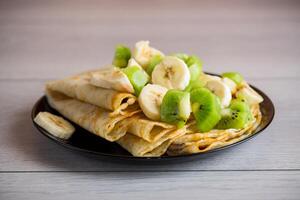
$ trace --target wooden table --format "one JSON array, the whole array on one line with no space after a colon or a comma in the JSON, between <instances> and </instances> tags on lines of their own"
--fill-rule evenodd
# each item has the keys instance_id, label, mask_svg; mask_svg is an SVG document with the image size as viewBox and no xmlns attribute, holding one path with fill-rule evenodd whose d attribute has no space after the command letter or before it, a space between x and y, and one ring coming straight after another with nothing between
<instances>
[{"instance_id":1,"label":"wooden table","mask_svg":"<svg viewBox=\"0 0 300 200\"><path fill-rule=\"evenodd\" d=\"M216 1L136 1L103 2L97 1L0 1L0 156L0 199L140 199L255 199L300 199L300 91L300 3L296 1ZM43 93L43 85L47 80L59 78L110 63L115 45L121 43L132 45L140 39L150 40L152 45L167 53L178 52L185 52L199 55L205 62L205 70L211 72L238 71L244 75L246 79L266 92L274 102L276 109L276 115L270 127L253 140L222 152L190 162L159 165L139 165L111 162L79 154L70 151L52 142L37 132L31 123L30 112L34 103Z\"/></svg>"}]
</instances>

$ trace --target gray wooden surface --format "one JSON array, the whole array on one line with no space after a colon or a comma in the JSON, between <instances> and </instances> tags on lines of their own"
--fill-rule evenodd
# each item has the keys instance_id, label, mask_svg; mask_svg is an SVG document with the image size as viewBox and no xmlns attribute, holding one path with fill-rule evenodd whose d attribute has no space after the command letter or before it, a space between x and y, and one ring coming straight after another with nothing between
<instances>
[{"instance_id":1,"label":"gray wooden surface","mask_svg":"<svg viewBox=\"0 0 300 200\"><path fill-rule=\"evenodd\" d=\"M0 157L0 199L83 199L87 197L91 199L185 199L193 198L221 199L300 199L300 121L299 117L300 103L299 87L300 81L300 1L294 1L198 1L75 1L0 1ZM239 71L252 83L260 88L270 96L276 107L275 119L268 129L251 141L217 154L213 154L194 161L160 165L136 165L128 163L115 163L71 152L42 136L33 128L30 118L30 112L34 103L43 93L43 85L47 80L59 78L85 70L98 67L111 61L114 46L118 43L132 44L139 39L148 39L158 48L167 53L184 51L188 53L198 54L205 62L205 70L210 72Z\"/></svg>"}]
</instances>

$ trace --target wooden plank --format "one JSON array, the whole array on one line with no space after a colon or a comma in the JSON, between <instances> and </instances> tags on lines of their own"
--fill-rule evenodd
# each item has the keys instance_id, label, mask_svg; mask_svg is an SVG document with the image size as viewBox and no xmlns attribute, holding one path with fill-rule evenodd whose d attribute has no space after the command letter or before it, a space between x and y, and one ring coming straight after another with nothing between
<instances>
[{"instance_id":1,"label":"wooden plank","mask_svg":"<svg viewBox=\"0 0 300 200\"><path fill-rule=\"evenodd\" d=\"M254 139L243 144L225 151L208 156L188 163L182 162L171 165L161 165L153 166L141 165L138 167L132 167L133 165L124 161L124 163L114 163L104 160L72 152L54 143L45 137L39 134L33 127L30 117L30 112L34 102L43 94L43 81L0 81L0 108L1 112L0 119L0 171L46 171L50 170L67 171L95 171L112 170L118 171L122 170L133 171L178 170L241 170L274 169L300 169L300 150L299 145L300 135L298 134L300 127L298 111L300 108L300 95L296 92L300 83L299 79L275 79L265 80L257 79L249 82L255 82L255 84L269 95L275 103L276 111L275 119L269 128Z\"/></svg>"},{"instance_id":2,"label":"wooden plank","mask_svg":"<svg viewBox=\"0 0 300 200\"><path fill-rule=\"evenodd\" d=\"M275 2L271 4L262 3L258 1L254 4L248 4L231 1L222 4L214 2L191 1L182 5L181 1L170 2L166 1L161 4L159 10L157 3L121 2L115 3L95 2L87 3L80 1L73 3L50 2L45 4L5 3L0 7L0 58L1 62L0 79L25 79L55 78L97 67L110 63L113 55L114 47L117 43L125 43L132 46L138 39L147 39L153 42L153 45L167 53L171 53L175 51L197 54L205 60L205 70L213 72L238 71L248 77L299 77L300 72L299 43L298 37L300 33L299 18L300 20L299 4L294 2L286 3Z\"/></svg>"},{"instance_id":3,"label":"wooden plank","mask_svg":"<svg viewBox=\"0 0 300 200\"><path fill-rule=\"evenodd\" d=\"M169 172L145 173L143 172L137 173L38 173L14 174L16 173L0 174L0 195L2 199L10 200L11 199L45 199L43 200L52 199L85 199L88 195L88 199L152 199L170 199L174 200L178 199L202 199L247 200L263 200L267 199L280 200L284 199L289 200L298 200L300 195L299 187L300 185L300 171L273 172L263 171L256 171L242 172L234 171L232 172Z\"/></svg>"}]
</instances>

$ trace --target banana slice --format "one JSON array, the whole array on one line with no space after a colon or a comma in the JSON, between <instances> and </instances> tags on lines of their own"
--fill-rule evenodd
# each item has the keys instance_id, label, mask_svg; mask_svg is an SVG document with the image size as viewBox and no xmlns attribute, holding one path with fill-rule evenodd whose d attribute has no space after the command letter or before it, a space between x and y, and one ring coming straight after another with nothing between
<instances>
[{"instance_id":1,"label":"banana slice","mask_svg":"<svg viewBox=\"0 0 300 200\"><path fill-rule=\"evenodd\" d=\"M163 58L163 59L154 69L152 73L152 82L159 85L163 86L169 89L175 89L184 90L189 83L190 79L190 73L188 68L186 64L180 59L176 57L171 56L167 56Z\"/></svg>"},{"instance_id":2,"label":"banana slice","mask_svg":"<svg viewBox=\"0 0 300 200\"><path fill-rule=\"evenodd\" d=\"M135 47L133 51L133 58L145 69L148 65L150 61L151 58L156 55L164 56L164 54L158 50L149 46L150 41L140 41L135 44Z\"/></svg>"},{"instance_id":3,"label":"banana slice","mask_svg":"<svg viewBox=\"0 0 300 200\"><path fill-rule=\"evenodd\" d=\"M204 74L202 78L207 81L214 80L220 80L222 79L218 76L211 75L207 74Z\"/></svg>"},{"instance_id":4,"label":"banana slice","mask_svg":"<svg viewBox=\"0 0 300 200\"><path fill-rule=\"evenodd\" d=\"M258 104L262 102L263 101L263 97L262 97L247 84L244 84L244 87L237 91L236 96L239 97L245 98L248 103L252 105L254 104Z\"/></svg>"},{"instance_id":5,"label":"banana slice","mask_svg":"<svg viewBox=\"0 0 300 200\"><path fill-rule=\"evenodd\" d=\"M208 74L203 73L199 76L199 80L205 84L209 81L214 80L221 80L221 78L217 76L210 75Z\"/></svg>"},{"instance_id":6,"label":"banana slice","mask_svg":"<svg viewBox=\"0 0 300 200\"><path fill-rule=\"evenodd\" d=\"M134 89L128 78L124 72L117 68L112 66L108 67L110 68L97 72L93 73L91 79L90 78L90 83L95 86L104 88L109 89L113 89L122 92L134 93Z\"/></svg>"},{"instance_id":7,"label":"banana slice","mask_svg":"<svg viewBox=\"0 0 300 200\"><path fill-rule=\"evenodd\" d=\"M237 90L237 84L233 81L230 79L226 77L224 77L223 79L222 77L222 81L230 88L232 94L234 94Z\"/></svg>"},{"instance_id":8,"label":"banana slice","mask_svg":"<svg viewBox=\"0 0 300 200\"><path fill-rule=\"evenodd\" d=\"M65 120L61 117L57 116L47 112L41 112L35 117L34 121L40 126L46 130L53 135L62 139L66 139L70 138L73 133L74 133L75 129L72 124Z\"/></svg>"},{"instance_id":9,"label":"banana slice","mask_svg":"<svg viewBox=\"0 0 300 200\"><path fill-rule=\"evenodd\" d=\"M232 98L231 91L229 87L223 82L221 80L215 79L216 80L211 80L207 82L205 87L207 88L214 93L214 94L220 98L221 104L221 105L223 108L229 106L230 103Z\"/></svg>"},{"instance_id":10,"label":"banana slice","mask_svg":"<svg viewBox=\"0 0 300 200\"><path fill-rule=\"evenodd\" d=\"M138 64L136 60L134 58L130 58L132 59L129 59L127 67L136 66L142 69L143 69L140 64Z\"/></svg>"},{"instance_id":11,"label":"banana slice","mask_svg":"<svg viewBox=\"0 0 300 200\"><path fill-rule=\"evenodd\" d=\"M142 90L139 96L138 101L141 108L144 114L149 118L153 120L159 120L160 118L160 106L162 102L164 96L168 90L165 88L159 85L151 84L147 84Z\"/></svg>"}]
</instances>

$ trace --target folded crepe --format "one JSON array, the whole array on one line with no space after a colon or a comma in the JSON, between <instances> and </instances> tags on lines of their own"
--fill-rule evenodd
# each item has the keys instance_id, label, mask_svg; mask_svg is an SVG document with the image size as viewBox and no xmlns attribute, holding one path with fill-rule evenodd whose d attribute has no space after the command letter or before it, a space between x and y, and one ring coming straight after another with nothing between
<instances>
[{"instance_id":1,"label":"folded crepe","mask_svg":"<svg viewBox=\"0 0 300 200\"><path fill-rule=\"evenodd\" d=\"M139 113L139 114L133 116L129 118L125 121L122 121L121 124L128 127L128 132L147 141L148 142L155 142L164 136L168 132L176 130L177 128L176 126L166 123L163 122L153 121L147 118L143 113Z\"/></svg>"},{"instance_id":2,"label":"folded crepe","mask_svg":"<svg viewBox=\"0 0 300 200\"><path fill-rule=\"evenodd\" d=\"M128 133L124 136L120 138L117 142L120 145L134 156L141 157L157 157L161 156L166 153L167 149L176 138L181 136L185 134L186 132L186 127L184 127L180 129L174 129L168 132L167 132L161 137L155 141L151 142L149 142L139 137L132 134Z\"/></svg>"},{"instance_id":3,"label":"folded crepe","mask_svg":"<svg viewBox=\"0 0 300 200\"><path fill-rule=\"evenodd\" d=\"M90 84L90 80L93 74L97 74L100 70L93 71L84 73L74 76L60 80L52 81L47 83L45 87L49 90L59 92L65 95L79 100L88 103L92 104L111 111L110 115L119 115L117 114L126 115L127 113L127 109L131 110L130 107L135 106L135 107L138 105L134 105L136 101L136 97L132 94L123 92L119 92L115 90L98 87Z\"/></svg>"},{"instance_id":4,"label":"folded crepe","mask_svg":"<svg viewBox=\"0 0 300 200\"><path fill-rule=\"evenodd\" d=\"M170 145L176 138L185 134L189 125L187 125L179 130L176 126L165 123L149 120L144 114L140 113L133 116L121 122L122 126L128 127L127 134L120 138L117 142L119 144L133 155L139 157L156 157L161 156L166 153L167 150Z\"/></svg>"},{"instance_id":5,"label":"folded crepe","mask_svg":"<svg viewBox=\"0 0 300 200\"><path fill-rule=\"evenodd\" d=\"M120 122L141 111L137 109L128 109L126 115L119 115L111 116L109 111L94 105L80 101L76 99L69 97L61 93L47 89L46 92L47 99L51 107L55 109L65 117L70 120L87 130L94 134L99 136L109 141L115 141L122 137L126 134L127 128L121 125Z\"/></svg>"},{"instance_id":6,"label":"folded crepe","mask_svg":"<svg viewBox=\"0 0 300 200\"><path fill-rule=\"evenodd\" d=\"M168 149L167 152L168 155L178 155L198 153L203 152L232 144L242 140L250 136L259 125L261 121L262 116L258 104L251 107L251 111L254 117L252 121L248 123L246 127L242 129L212 130L206 133L197 133L195 124L189 127L186 134L175 139Z\"/></svg>"},{"instance_id":7,"label":"folded crepe","mask_svg":"<svg viewBox=\"0 0 300 200\"><path fill-rule=\"evenodd\" d=\"M76 99L67 96L59 92L47 89L46 92L47 99L50 105L65 117L92 133L112 142L116 141L124 148L134 156L160 156L164 154L174 139L186 133L186 128L178 129L174 126L165 123L148 120L143 114L140 114L140 110L133 107L127 111L127 115L119 115L111 116L109 111L94 105L80 101Z\"/></svg>"}]
</instances>

